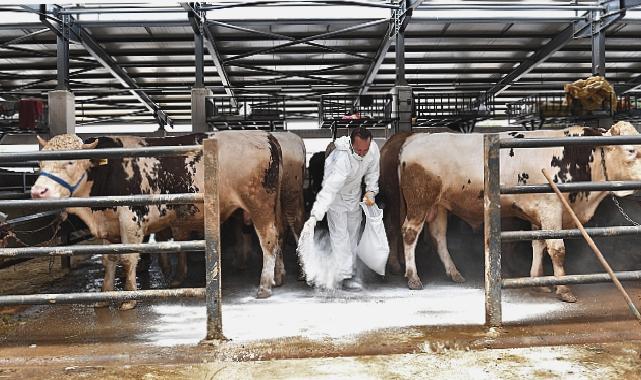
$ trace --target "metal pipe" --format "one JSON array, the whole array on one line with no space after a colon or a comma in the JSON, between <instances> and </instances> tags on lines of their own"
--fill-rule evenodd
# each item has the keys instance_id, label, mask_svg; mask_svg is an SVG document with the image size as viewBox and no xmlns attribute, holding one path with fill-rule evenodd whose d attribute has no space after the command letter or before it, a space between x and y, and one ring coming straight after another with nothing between
<instances>
[{"instance_id":1,"label":"metal pipe","mask_svg":"<svg viewBox=\"0 0 641 380\"><path fill-rule=\"evenodd\" d=\"M577 229L573 229L569 230L545 230L523 231L505 231L501 232L501 237L502 241L519 241L530 240L553 239L574 239L582 237L581 231ZM608 227L597 227L585 228L586 232L593 237L613 237L635 235L641 234L641 226L610 226Z\"/></svg>"},{"instance_id":2,"label":"metal pipe","mask_svg":"<svg viewBox=\"0 0 641 380\"><path fill-rule=\"evenodd\" d=\"M89 293L48 294L24 295L14 295L0 296L0 306L33 305L58 304L79 304L97 302L120 302L130 300L147 300L189 297L203 298L205 294L204 288L186 288L182 289L161 289L147 290L125 291L116 291Z\"/></svg>"},{"instance_id":3,"label":"metal pipe","mask_svg":"<svg viewBox=\"0 0 641 380\"><path fill-rule=\"evenodd\" d=\"M438 10L485 10L508 11L533 10L551 10L574 11L591 11L595 10L599 11L604 9L604 7L596 5L595 6L575 5L567 4L567 5L544 3L535 4L511 3L497 3L493 4L489 3L470 3L466 2L463 4L459 3L447 4L435 4L425 3L421 5L416 9L420 11L427 10L433 11Z\"/></svg>"},{"instance_id":4,"label":"metal pipe","mask_svg":"<svg viewBox=\"0 0 641 380\"><path fill-rule=\"evenodd\" d=\"M292 1L256 0L258 1L249 1L216 5L205 5L200 7L199 9L208 11L217 10L228 8L254 6L318 6L333 5L356 6L373 7L378 8L397 9L398 5L393 4L348 0L329 0L323 1L316 0L308 1L304 0Z\"/></svg>"},{"instance_id":5,"label":"metal pipe","mask_svg":"<svg viewBox=\"0 0 641 380\"><path fill-rule=\"evenodd\" d=\"M105 14L114 13L118 14L125 13L175 13L179 14L184 12L184 9L180 7L158 7L150 8L140 7L123 6L115 8L108 8L106 9L102 7L98 8L80 8L76 7L65 8L58 13L64 15L91 14Z\"/></svg>"},{"instance_id":6,"label":"metal pipe","mask_svg":"<svg viewBox=\"0 0 641 380\"><path fill-rule=\"evenodd\" d=\"M37 160L41 161L54 160L85 159L101 159L112 158L135 157L155 157L185 155L194 155L202 152L202 146L198 145L187 145L185 146L142 147L134 148L115 148L97 149L75 150L66 150L30 152L20 152L4 153L0 154L0 165L4 165L8 163L19 162L30 160Z\"/></svg>"},{"instance_id":7,"label":"metal pipe","mask_svg":"<svg viewBox=\"0 0 641 380\"><path fill-rule=\"evenodd\" d=\"M551 177L544 168L542 172L555 192L557 196L572 219L581 232L584 238L597 257L597 258L608 274L618 290L620 291L626 302L630 311L641 324L641 315L635 306L632 300L625 290L598 248L591 237L586 232L582 224L567 201L559 190Z\"/></svg>"},{"instance_id":8,"label":"metal pipe","mask_svg":"<svg viewBox=\"0 0 641 380\"><path fill-rule=\"evenodd\" d=\"M190 204L203 203L203 193L185 193L183 194L152 194L121 196L80 197L63 198L55 199L37 199L0 201L0 209L39 208L58 208L81 207L91 207L95 208L102 207L135 206L141 206L153 204Z\"/></svg>"},{"instance_id":9,"label":"metal pipe","mask_svg":"<svg viewBox=\"0 0 641 380\"><path fill-rule=\"evenodd\" d=\"M587 181L583 182L576 182L558 183L557 186L561 192L575 192L598 191L609 191L632 190L636 190L641 189L641 181L614 181L600 182ZM553 193L554 191L549 185L545 184L535 185L526 185L501 187L501 194L520 194L543 193Z\"/></svg>"},{"instance_id":10,"label":"metal pipe","mask_svg":"<svg viewBox=\"0 0 641 380\"><path fill-rule=\"evenodd\" d=\"M500 140L500 148L534 148L549 147L572 146L590 146L613 145L641 145L641 135L633 136L584 136L556 138L509 138Z\"/></svg>"},{"instance_id":11,"label":"metal pipe","mask_svg":"<svg viewBox=\"0 0 641 380\"><path fill-rule=\"evenodd\" d=\"M4 248L0 249L0 258L24 258L40 256L51 256L93 254L117 254L140 253L174 253L192 251L204 251L205 247L205 240L198 240L196 241L179 241L152 243L136 244L120 244L98 245L81 245L54 247L35 247L13 248Z\"/></svg>"},{"instance_id":12,"label":"metal pipe","mask_svg":"<svg viewBox=\"0 0 641 380\"><path fill-rule=\"evenodd\" d=\"M612 281L608 273L602 273L600 274L574 275L558 276L527 277L521 278L511 278L502 280L502 285L503 289L512 289L561 285L587 284L598 283L603 283ZM641 280L641 271L622 271L620 272L614 272L615 276L621 281L636 281Z\"/></svg>"}]
</instances>

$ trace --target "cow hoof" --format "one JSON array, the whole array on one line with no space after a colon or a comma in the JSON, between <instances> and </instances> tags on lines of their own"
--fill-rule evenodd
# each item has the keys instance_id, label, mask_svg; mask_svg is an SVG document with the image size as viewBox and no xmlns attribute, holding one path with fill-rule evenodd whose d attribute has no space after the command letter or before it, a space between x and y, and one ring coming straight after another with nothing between
<instances>
[{"instance_id":1,"label":"cow hoof","mask_svg":"<svg viewBox=\"0 0 641 380\"><path fill-rule=\"evenodd\" d=\"M465 278L458 272L456 272L450 275L450 276L453 281L457 283L463 283L466 281Z\"/></svg>"},{"instance_id":2,"label":"cow hoof","mask_svg":"<svg viewBox=\"0 0 641 380\"><path fill-rule=\"evenodd\" d=\"M97 302L94 304L94 308L105 308L110 306L110 303L105 301L101 302Z\"/></svg>"},{"instance_id":3,"label":"cow hoof","mask_svg":"<svg viewBox=\"0 0 641 380\"><path fill-rule=\"evenodd\" d=\"M419 290L423 289L423 286L420 280L421 279L415 278L417 279L412 279L408 280L408 285L409 289L414 290Z\"/></svg>"},{"instance_id":4,"label":"cow hoof","mask_svg":"<svg viewBox=\"0 0 641 380\"><path fill-rule=\"evenodd\" d=\"M258 291L257 296L255 296L259 299L263 299L268 298L270 297L272 293L271 289L261 288Z\"/></svg>"},{"instance_id":5,"label":"cow hoof","mask_svg":"<svg viewBox=\"0 0 641 380\"><path fill-rule=\"evenodd\" d=\"M123 311L128 310L134 309L138 301L132 300L131 301L127 301L120 304L119 310Z\"/></svg>"},{"instance_id":6,"label":"cow hoof","mask_svg":"<svg viewBox=\"0 0 641 380\"><path fill-rule=\"evenodd\" d=\"M558 296L563 302L570 303L576 303L577 299L571 292L566 292L562 293L559 293Z\"/></svg>"}]
</instances>

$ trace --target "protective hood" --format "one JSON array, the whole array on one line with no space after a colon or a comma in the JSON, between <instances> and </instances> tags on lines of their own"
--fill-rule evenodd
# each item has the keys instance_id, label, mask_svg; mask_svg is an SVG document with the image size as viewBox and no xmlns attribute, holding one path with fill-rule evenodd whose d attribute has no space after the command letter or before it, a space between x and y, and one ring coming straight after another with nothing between
<instances>
[{"instance_id":1,"label":"protective hood","mask_svg":"<svg viewBox=\"0 0 641 380\"><path fill-rule=\"evenodd\" d=\"M335 150L351 151L351 144L350 137L348 136L342 136L344 137L337 138L334 143L335 145Z\"/></svg>"}]
</instances>

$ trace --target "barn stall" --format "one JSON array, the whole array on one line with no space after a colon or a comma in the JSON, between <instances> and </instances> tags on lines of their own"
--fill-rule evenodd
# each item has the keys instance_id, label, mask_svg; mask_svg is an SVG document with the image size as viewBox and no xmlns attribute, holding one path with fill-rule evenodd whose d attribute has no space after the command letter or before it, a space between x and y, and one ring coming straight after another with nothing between
<instances>
[{"instance_id":1,"label":"barn stall","mask_svg":"<svg viewBox=\"0 0 641 380\"><path fill-rule=\"evenodd\" d=\"M223 130L287 130L304 138L308 156L357 125L370 127L379 146L397 132L480 132L490 136L499 131L584 125L606 127L619 120L637 121L638 24L634 2L535 3L521 2L340 2L332 5L311 1L291 6L298 12L283 13L282 4L201 3L166 6L132 5L10 6L3 10L2 45L3 152L24 144L35 149L35 133L51 136L74 132L83 137L120 134L172 135ZM552 294L510 288L610 280L606 276L578 277L604 271L582 240L567 240L566 277L529 280L529 243L501 245L501 241L540 237L578 237L578 231L500 232L500 224L485 223L486 232L473 230L453 215L449 218L448 240L452 257L467 280L463 285L448 281L428 236L419 240L417 257L424 290L409 290L401 273L380 277L363 269L367 289L361 293L316 290L297 280L298 267L292 239L285 244L286 283L265 300L254 299L260 268L260 249L255 241L245 270L233 266L238 245L231 226L205 222L205 239L176 243L145 243L144 247L118 247L91 240L69 248L25 247L52 244L53 222L36 217L41 225L21 226L2 257L37 257L3 269L3 305L8 306L2 340L8 357L26 356L35 362L53 357L81 357L75 350L90 346L95 352L82 360L107 360L116 352L146 351L151 359L170 351L177 362L195 350L210 358L244 360L278 358L386 354L449 349L518 347L640 339L626 304L611 283L573 286L579 303L563 304ZM609 198L602 203L588 229L622 280L639 280L638 232L639 206L635 198L622 198L619 207ZM132 252L189 250L190 274L184 289L170 289L154 258L148 272L138 274L139 292L100 293L102 271L99 252ZM49 208L176 201L170 195L63 201L11 200L0 203L10 222L34 212L36 203ZM608 78L617 99L589 111L569 106L563 86L594 74ZM0 161L14 173L45 157L42 153L8 153ZM123 298L144 300L135 310L96 309L85 303ZM4 199L24 198L30 186L24 173L15 184L3 175ZM486 211L491 215L500 190L486 175ZM87 233L77 221L61 241L74 244ZM591 190L637 188L638 184L582 184ZM638 282L624 282L633 303L640 304ZM202 202L217 195L182 194L183 200ZM210 351L198 343L228 338ZM61 259L89 253L84 262ZM300 4L319 8L312 18ZM246 19L243 8L259 12ZM493 142L509 150L510 141ZM126 153L157 155L157 151Z\"/></svg>"}]
</instances>

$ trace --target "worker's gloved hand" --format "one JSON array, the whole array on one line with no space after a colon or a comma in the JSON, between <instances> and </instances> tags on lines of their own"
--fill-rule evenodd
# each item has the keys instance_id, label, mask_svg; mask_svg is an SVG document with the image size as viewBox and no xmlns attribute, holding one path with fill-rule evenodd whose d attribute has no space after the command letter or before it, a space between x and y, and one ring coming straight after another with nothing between
<instances>
[{"instance_id":1,"label":"worker's gloved hand","mask_svg":"<svg viewBox=\"0 0 641 380\"><path fill-rule=\"evenodd\" d=\"M315 223L316 225L316 219L314 216L310 216L310 217L305 223L299 237L298 246L297 250L300 250L303 246L308 245L313 242Z\"/></svg>"},{"instance_id":2,"label":"worker's gloved hand","mask_svg":"<svg viewBox=\"0 0 641 380\"><path fill-rule=\"evenodd\" d=\"M308 220L306 221L304 225L304 229L307 228L312 229L312 231L314 227L317 222L316 218L314 216L310 216Z\"/></svg>"},{"instance_id":3,"label":"worker's gloved hand","mask_svg":"<svg viewBox=\"0 0 641 380\"><path fill-rule=\"evenodd\" d=\"M372 206L375 204L375 200L374 198L375 196L373 192L369 191L367 192L366 192L363 198L363 202L368 206Z\"/></svg>"}]
</instances>

